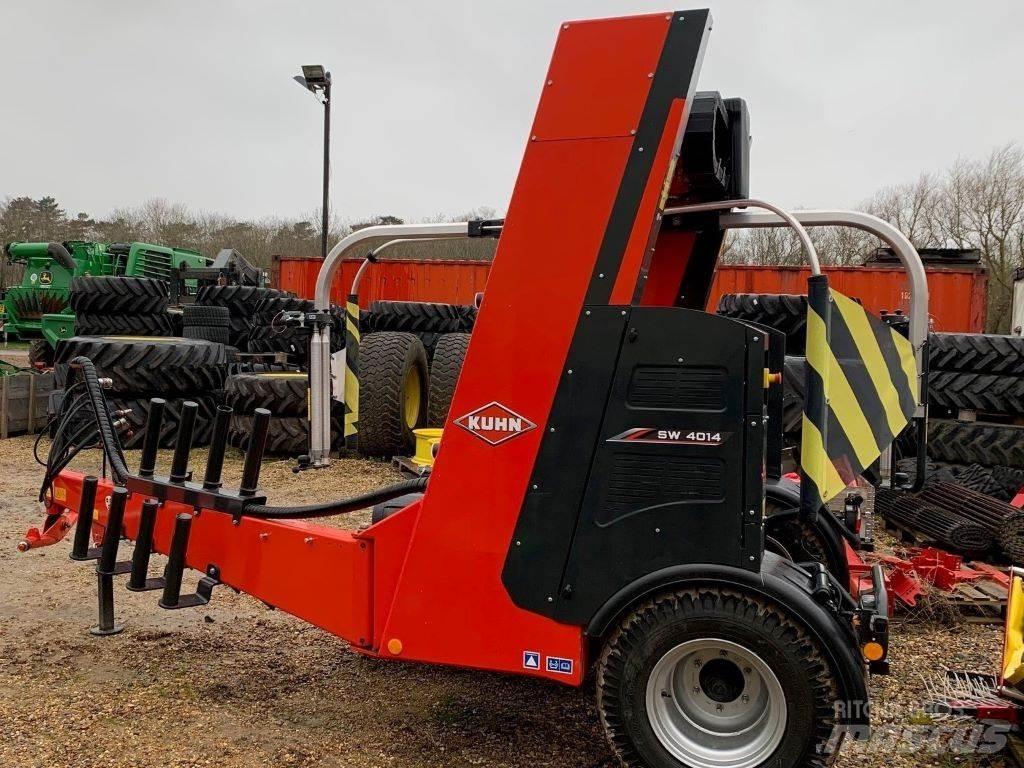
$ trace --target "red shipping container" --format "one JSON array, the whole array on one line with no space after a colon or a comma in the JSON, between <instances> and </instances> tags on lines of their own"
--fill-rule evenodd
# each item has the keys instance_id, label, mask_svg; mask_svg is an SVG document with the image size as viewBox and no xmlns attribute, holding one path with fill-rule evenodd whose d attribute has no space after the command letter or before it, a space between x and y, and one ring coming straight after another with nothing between
<instances>
[{"instance_id":1,"label":"red shipping container","mask_svg":"<svg viewBox=\"0 0 1024 768\"><path fill-rule=\"evenodd\" d=\"M490 263L481 261L401 260L389 261L385 259L369 268L360 290L360 303L364 308L373 300L382 299L471 304L476 293L484 291ZM942 267L926 265L930 296L929 305L935 331L983 332L986 315L987 274L976 267ZM909 310L909 290L905 272L899 267L872 266L826 268L832 287L850 297L859 299L869 311L878 314L885 310ZM767 267L740 265L727 265L718 267L707 307L713 311L723 293L805 293L809 269L802 267ZM274 256L272 285L312 299L321 258ZM332 301L342 305L362 258L345 259L332 287Z\"/></svg>"}]
</instances>

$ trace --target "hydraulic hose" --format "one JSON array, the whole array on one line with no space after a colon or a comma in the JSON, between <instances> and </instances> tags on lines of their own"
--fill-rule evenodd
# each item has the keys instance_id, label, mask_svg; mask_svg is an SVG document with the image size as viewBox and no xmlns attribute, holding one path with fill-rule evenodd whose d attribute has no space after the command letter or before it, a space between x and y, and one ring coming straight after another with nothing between
<instances>
[{"instance_id":1,"label":"hydraulic hose","mask_svg":"<svg viewBox=\"0 0 1024 768\"><path fill-rule=\"evenodd\" d=\"M47 246L47 252L50 257L70 272L74 273L77 267L76 263L67 249L62 243L50 242Z\"/></svg>"},{"instance_id":2,"label":"hydraulic hose","mask_svg":"<svg viewBox=\"0 0 1024 768\"><path fill-rule=\"evenodd\" d=\"M93 407L99 432L104 451L110 462L113 477L117 483L123 484L130 474L118 439L107 409L106 404L95 368L91 360L83 356L78 356L71 361L71 365L80 367L88 396Z\"/></svg>"},{"instance_id":3,"label":"hydraulic hose","mask_svg":"<svg viewBox=\"0 0 1024 768\"><path fill-rule=\"evenodd\" d=\"M401 482L360 495L340 500L303 506L283 507L264 505L247 505L242 512L243 516L267 519L305 519L331 516L349 513L372 506L404 495L423 491L427 485L428 478L424 477Z\"/></svg>"}]
</instances>

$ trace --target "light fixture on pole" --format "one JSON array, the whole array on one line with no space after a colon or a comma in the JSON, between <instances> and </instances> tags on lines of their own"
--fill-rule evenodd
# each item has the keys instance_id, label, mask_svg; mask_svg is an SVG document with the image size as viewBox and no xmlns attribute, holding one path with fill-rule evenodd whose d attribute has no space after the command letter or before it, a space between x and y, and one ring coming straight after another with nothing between
<instances>
[{"instance_id":1,"label":"light fixture on pole","mask_svg":"<svg viewBox=\"0 0 1024 768\"><path fill-rule=\"evenodd\" d=\"M294 77L295 81L319 98L324 106L323 160L322 221L322 257L326 258L328 251L328 224L329 220L330 124L331 73L321 65L302 65L302 74Z\"/></svg>"}]
</instances>

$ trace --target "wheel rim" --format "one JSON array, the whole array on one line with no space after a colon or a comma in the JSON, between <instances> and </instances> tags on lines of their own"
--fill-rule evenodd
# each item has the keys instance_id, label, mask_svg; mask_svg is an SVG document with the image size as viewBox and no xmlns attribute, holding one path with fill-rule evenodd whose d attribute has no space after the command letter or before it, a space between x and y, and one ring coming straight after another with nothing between
<instances>
[{"instance_id":1,"label":"wheel rim","mask_svg":"<svg viewBox=\"0 0 1024 768\"><path fill-rule=\"evenodd\" d=\"M693 768L751 768L765 762L780 744L786 730L787 714L785 694L777 677L757 654L738 644L720 639L701 639L686 642L670 650L656 664L648 681L646 703L648 718L655 735L665 749L684 764Z\"/></svg>"},{"instance_id":2,"label":"wheel rim","mask_svg":"<svg viewBox=\"0 0 1024 768\"><path fill-rule=\"evenodd\" d=\"M410 429L416 428L419 424L421 404L421 381L419 369L413 366L405 380L403 390L403 415L406 426Z\"/></svg>"}]
</instances>

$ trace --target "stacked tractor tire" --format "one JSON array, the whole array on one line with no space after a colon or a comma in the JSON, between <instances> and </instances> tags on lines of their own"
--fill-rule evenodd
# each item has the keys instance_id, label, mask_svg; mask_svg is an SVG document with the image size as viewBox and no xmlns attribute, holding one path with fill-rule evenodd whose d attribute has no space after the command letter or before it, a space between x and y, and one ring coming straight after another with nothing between
<instances>
[{"instance_id":1,"label":"stacked tractor tire","mask_svg":"<svg viewBox=\"0 0 1024 768\"><path fill-rule=\"evenodd\" d=\"M82 336L127 336L170 337L178 335L179 325L175 316L168 312L168 286L164 281L134 277L96 277L83 276L73 278L69 295L70 308L75 314L76 334Z\"/></svg>"},{"instance_id":2,"label":"stacked tractor tire","mask_svg":"<svg viewBox=\"0 0 1024 768\"><path fill-rule=\"evenodd\" d=\"M1004 501L1009 501L1024 484L1024 337L976 334L934 333L930 336L929 419L928 452L937 467L951 473L960 484Z\"/></svg>"}]
</instances>

